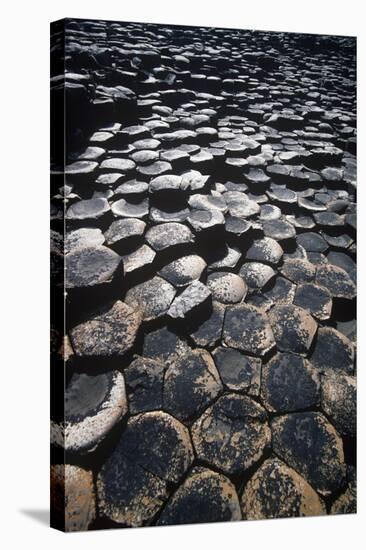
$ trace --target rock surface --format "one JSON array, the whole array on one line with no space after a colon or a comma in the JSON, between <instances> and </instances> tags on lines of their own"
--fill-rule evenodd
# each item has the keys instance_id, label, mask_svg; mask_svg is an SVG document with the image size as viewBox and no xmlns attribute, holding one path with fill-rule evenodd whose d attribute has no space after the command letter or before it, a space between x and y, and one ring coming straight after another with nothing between
<instances>
[{"instance_id":1,"label":"rock surface","mask_svg":"<svg viewBox=\"0 0 366 550\"><path fill-rule=\"evenodd\" d=\"M197 456L202 460L223 472L229 475L245 471L260 459L266 447L271 443L271 432L268 425L266 411L249 397L235 394L228 394L221 397L210 407L204 413L192 426L192 437Z\"/></svg>"},{"instance_id":2,"label":"rock surface","mask_svg":"<svg viewBox=\"0 0 366 550\"><path fill-rule=\"evenodd\" d=\"M54 370L64 361L67 408L67 434L73 433L73 445L64 452L66 468L75 468L78 490L68 489L72 529L87 529L321 514L353 513L356 509L356 363L357 143L355 38L276 32L67 19L64 24L64 64L52 64L51 95L66 97L69 110L66 159L51 159L51 274L56 306L66 308L65 333L52 322L52 361ZM62 413L52 417L52 456L57 467L66 430ZM110 408L110 388L120 387L119 407ZM52 54L59 51L60 33L55 26ZM84 427L104 411L106 416L89 431ZM82 511L78 503L80 486L85 497Z\"/></svg>"},{"instance_id":3,"label":"rock surface","mask_svg":"<svg viewBox=\"0 0 366 550\"><path fill-rule=\"evenodd\" d=\"M326 511L325 505L311 486L294 470L290 468L283 462L275 458L266 460L249 481L245 488L241 501L242 505L243 515L245 519L255 519L278 518L325 515Z\"/></svg>"}]
</instances>

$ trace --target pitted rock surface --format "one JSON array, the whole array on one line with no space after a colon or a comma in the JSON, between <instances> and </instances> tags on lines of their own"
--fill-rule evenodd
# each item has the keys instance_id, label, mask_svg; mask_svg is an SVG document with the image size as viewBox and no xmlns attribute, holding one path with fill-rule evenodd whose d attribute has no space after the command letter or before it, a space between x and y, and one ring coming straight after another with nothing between
<instances>
[{"instance_id":1,"label":"pitted rock surface","mask_svg":"<svg viewBox=\"0 0 366 550\"><path fill-rule=\"evenodd\" d=\"M267 316L264 312L254 306L244 304L242 305L232 306L227 309L224 322L223 337L225 343L229 346L254 355L262 356L274 348L275 344L274 336Z\"/></svg>"},{"instance_id":2,"label":"pitted rock surface","mask_svg":"<svg viewBox=\"0 0 366 550\"><path fill-rule=\"evenodd\" d=\"M293 413L276 418L271 422L273 448L277 455L306 479L319 494L327 496L336 492L343 486L345 479L345 468L342 441L335 429L322 414L315 412Z\"/></svg>"},{"instance_id":3,"label":"pitted rock surface","mask_svg":"<svg viewBox=\"0 0 366 550\"><path fill-rule=\"evenodd\" d=\"M326 514L326 508L324 503L311 486L294 470L278 459L276 458L266 460L249 481L246 486L241 500L242 504L243 516L247 519L256 519L310 516L322 515Z\"/></svg>"},{"instance_id":4,"label":"pitted rock surface","mask_svg":"<svg viewBox=\"0 0 366 550\"><path fill-rule=\"evenodd\" d=\"M318 406L320 398L320 385L319 376L316 370L309 365L305 359L299 355L288 353L279 353L266 364L262 368L262 379L261 383L262 399L267 409L273 412L289 412Z\"/></svg>"},{"instance_id":5,"label":"pitted rock surface","mask_svg":"<svg viewBox=\"0 0 366 550\"><path fill-rule=\"evenodd\" d=\"M210 354L204 350L196 350L183 356L168 368L165 374L163 395L164 409L171 413L175 417L183 421L187 421L193 417L197 417L222 391L222 384L214 362Z\"/></svg>"},{"instance_id":6,"label":"pitted rock surface","mask_svg":"<svg viewBox=\"0 0 366 550\"><path fill-rule=\"evenodd\" d=\"M356 232L357 158L355 39L343 37L68 19L63 22L65 58L62 64L52 64L52 95L66 97L69 110L66 160L52 157L51 190L51 273L57 306L66 303L66 334L52 323L52 360L64 359L68 407L80 416L68 416L68 431L79 425L73 447L65 451L66 468L80 468L78 490L69 489L67 530L133 526L354 512L356 508L355 463ZM121 382L120 408L90 433L82 423L110 410L109 381L116 376ZM66 429L58 415L52 419L53 446L58 457ZM60 28L53 36L53 54L60 48ZM81 510L79 486L85 496Z\"/></svg>"},{"instance_id":7,"label":"pitted rock surface","mask_svg":"<svg viewBox=\"0 0 366 550\"><path fill-rule=\"evenodd\" d=\"M142 319L142 313L135 303L130 306L118 300L109 310L99 314L87 321L78 325L71 330L71 340L73 348L76 354L82 356L105 356L122 355L128 351L133 345Z\"/></svg>"},{"instance_id":8,"label":"pitted rock surface","mask_svg":"<svg viewBox=\"0 0 366 550\"><path fill-rule=\"evenodd\" d=\"M160 525L215 522L220 521L236 521L241 519L241 514L239 500L234 485L223 475L205 468L199 467L195 467L191 472L189 476L173 495L161 515L157 524Z\"/></svg>"},{"instance_id":9,"label":"pitted rock surface","mask_svg":"<svg viewBox=\"0 0 366 550\"><path fill-rule=\"evenodd\" d=\"M317 324L310 314L303 309L293 305L280 305L273 307L269 313L269 317L278 349L282 351L295 352L293 353L307 354L310 349L313 339L317 330Z\"/></svg>"},{"instance_id":10,"label":"pitted rock surface","mask_svg":"<svg viewBox=\"0 0 366 550\"><path fill-rule=\"evenodd\" d=\"M210 407L204 413L192 426L192 436L195 449L198 457L228 475L243 472L258 461L271 440L271 433L267 421L267 414L265 410L249 397L235 394L228 394L221 397Z\"/></svg>"}]
</instances>

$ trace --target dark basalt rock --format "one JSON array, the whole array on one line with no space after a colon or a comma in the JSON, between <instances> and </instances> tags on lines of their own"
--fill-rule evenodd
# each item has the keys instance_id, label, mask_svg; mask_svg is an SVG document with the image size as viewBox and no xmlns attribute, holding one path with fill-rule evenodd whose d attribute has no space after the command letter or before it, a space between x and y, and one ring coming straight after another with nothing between
<instances>
[{"instance_id":1,"label":"dark basalt rock","mask_svg":"<svg viewBox=\"0 0 366 550\"><path fill-rule=\"evenodd\" d=\"M357 512L357 496L356 473L355 468L349 466L347 470L348 478L348 482L346 490L334 501L331 507L330 514L353 514Z\"/></svg>"},{"instance_id":2,"label":"dark basalt rock","mask_svg":"<svg viewBox=\"0 0 366 550\"><path fill-rule=\"evenodd\" d=\"M345 478L345 468L342 441L333 427L322 414L315 412L308 412L304 413L294 413L276 418L271 422L273 448L276 454L308 481L313 488L322 496L327 496L336 492L343 486Z\"/></svg>"},{"instance_id":3,"label":"dark basalt rock","mask_svg":"<svg viewBox=\"0 0 366 550\"><path fill-rule=\"evenodd\" d=\"M130 275L135 273L141 269L151 266L154 261L156 254L148 245L143 245L133 252L127 255L122 256L124 270L125 276Z\"/></svg>"},{"instance_id":4,"label":"dark basalt rock","mask_svg":"<svg viewBox=\"0 0 366 550\"><path fill-rule=\"evenodd\" d=\"M235 268L239 261L241 254L239 248L234 246L232 247L226 245L222 247L215 247L214 253L208 258L208 271L214 271L224 269Z\"/></svg>"},{"instance_id":5,"label":"dark basalt rock","mask_svg":"<svg viewBox=\"0 0 366 550\"><path fill-rule=\"evenodd\" d=\"M228 191L222 195L228 207L229 212L231 216L242 218L248 218L254 216L260 212L260 206L254 201L248 198L248 197L245 193L237 191Z\"/></svg>"},{"instance_id":6,"label":"dark basalt rock","mask_svg":"<svg viewBox=\"0 0 366 550\"><path fill-rule=\"evenodd\" d=\"M156 319L166 314L175 296L176 292L172 285L160 277L156 276L155 277L135 286L127 291L125 298L126 303L131 305L138 304L138 306L142 312L144 321L148 321Z\"/></svg>"},{"instance_id":7,"label":"dark basalt rock","mask_svg":"<svg viewBox=\"0 0 366 550\"><path fill-rule=\"evenodd\" d=\"M146 226L145 222L134 218L128 219L115 220L105 232L104 236L106 240L107 244L111 244L130 241L130 239L137 238L142 236L145 230Z\"/></svg>"},{"instance_id":8,"label":"dark basalt rock","mask_svg":"<svg viewBox=\"0 0 366 550\"><path fill-rule=\"evenodd\" d=\"M107 459L98 475L97 484L99 511L100 515L124 526L135 527L146 525L150 522L161 508L168 497L167 482L142 467L133 459L128 458L122 454L118 446Z\"/></svg>"},{"instance_id":9,"label":"dark basalt rock","mask_svg":"<svg viewBox=\"0 0 366 550\"><path fill-rule=\"evenodd\" d=\"M80 177L91 174L98 168L98 163L94 161L86 160L81 160L71 163L65 167L65 175L75 177Z\"/></svg>"},{"instance_id":10,"label":"dark basalt rock","mask_svg":"<svg viewBox=\"0 0 366 550\"><path fill-rule=\"evenodd\" d=\"M323 321L330 318L332 309L332 296L326 288L312 283L304 283L306 284L301 284L297 287L294 299L294 304L301 307L306 310L308 310L317 320Z\"/></svg>"},{"instance_id":11,"label":"dark basalt rock","mask_svg":"<svg viewBox=\"0 0 366 550\"><path fill-rule=\"evenodd\" d=\"M241 499L242 510L244 519L262 519L325 515L326 511L325 505L311 486L295 471L277 458L270 458L257 470L246 486Z\"/></svg>"},{"instance_id":12,"label":"dark basalt rock","mask_svg":"<svg viewBox=\"0 0 366 550\"><path fill-rule=\"evenodd\" d=\"M200 320L198 328L194 318L192 322L193 328L189 323L187 327L187 333L189 334L189 338L193 341L196 346L211 348L215 346L221 339L225 310L225 306L215 301L212 304L212 310L207 318L205 317L203 321Z\"/></svg>"},{"instance_id":13,"label":"dark basalt rock","mask_svg":"<svg viewBox=\"0 0 366 550\"><path fill-rule=\"evenodd\" d=\"M103 234L99 228L93 228L85 227L87 228L82 228L66 233L65 237L64 252L66 254L78 249L83 248L90 248L97 247L104 244L105 238Z\"/></svg>"},{"instance_id":14,"label":"dark basalt rock","mask_svg":"<svg viewBox=\"0 0 366 550\"><path fill-rule=\"evenodd\" d=\"M174 363L178 358L190 351L188 344L177 335L166 327L147 333L144 338L143 355L148 358L159 360L167 367Z\"/></svg>"},{"instance_id":15,"label":"dark basalt rock","mask_svg":"<svg viewBox=\"0 0 366 550\"><path fill-rule=\"evenodd\" d=\"M167 504L159 518L157 524L161 525L201 523L223 521L237 521L241 519L241 515L239 501L234 485L223 475L205 468L199 467L195 467L183 483L173 495L171 499Z\"/></svg>"},{"instance_id":16,"label":"dark basalt rock","mask_svg":"<svg viewBox=\"0 0 366 550\"><path fill-rule=\"evenodd\" d=\"M294 227L288 221L277 219L279 220L268 220L263 222L263 230L266 237L270 237L276 240L281 241L289 239L292 239L296 237L296 232Z\"/></svg>"},{"instance_id":17,"label":"dark basalt rock","mask_svg":"<svg viewBox=\"0 0 366 550\"><path fill-rule=\"evenodd\" d=\"M122 174L111 172L113 173L106 173L100 174L96 180L96 183L99 184L108 186L112 186L116 184L123 179L123 175Z\"/></svg>"},{"instance_id":18,"label":"dark basalt rock","mask_svg":"<svg viewBox=\"0 0 366 550\"><path fill-rule=\"evenodd\" d=\"M187 421L199 415L222 392L222 384L213 360L210 354L204 350L195 350L177 359L175 363L170 366L165 373L163 397L164 409L180 420Z\"/></svg>"},{"instance_id":19,"label":"dark basalt rock","mask_svg":"<svg viewBox=\"0 0 366 550\"><path fill-rule=\"evenodd\" d=\"M274 220L279 219L282 215L281 209L276 206L271 204L265 204L261 206L260 215L260 220Z\"/></svg>"},{"instance_id":20,"label":"dark basalt rock","mask_svg":"<svg viewBox=\"0 0 366 550\"><path fill-rule=\"evenodd\" d=\"M225 220L225 229L228 234L229 235L240 238L246 235L246 233L251 229L251 224L245 220L237 217L231 216L227 216Z\"/></svg>"},{"instance_id":21,"label":"dark basalt rock","mask_svg":"<svg viewBox=\"0 0 366 550\"><path fill-rule=\"evenodd\" d=\"M249 249L246 254L246 259L258 262L262 262L267 263L273 265L277 265L280 261L283 255L283 249L274 239L267 237L262 238L264 239L256 240Z\"/></svg>"},{"instance_id":22,"label":"dark basalt rock","mask_svg":"<svg viewBox=\"0 0 366 550\"><path fill-rule=\"evenodd\" d=\"M269 313L269 318L278 349L281 351L285 351L303 354L307 354L311 346L312 342L317 330L317 324L308 312L300 307L292 305L276 305Z\"/></svg>"},{"instance_id":23,"label":"dark basalt rock","mask_svg":"<svg viewBox=\"0 0 366 550\"><path fill-rule=\"evenodd\" d=\"M307 361L299 355L287 353L278 353L266 364L262 368L262 376L261 389L262 401L268 410L274 412L289 412L318 406L319 401L319 392L320 386L319 377L317 371L309 365Z\"/></svg>"},{"instance_id":24,"label":"dark basalt rock","mask_svg":"<svg viewBox=\"0 0 366 550\"><path fill-rule=\"evenodd\" d=\"M172 171L172 167L170 163L163 161L159 160L145 166L138 166L136 171L144 176L153 177L162 175L168 173Z\"/></svg>"},{"instance_id":25,"label":"dark basalt rock","mask_svg":"<svg viewBox=\"0 0 366 550\"><path fill-rule=\"evenodd\" d=\"M147 193L149 187L147 183L136 180L130 180L123 183L117 187L114 191L115 195L120 195L130 197L138 197Z\"/></svg>"},{"instance_id":26,"label":"dark basalt rock","mask_svg":"<svg viewBox=\"0 0 366 550\"><path fill-rule=\"evenodd\" d=\"M226 312L223 333L223 338L226 344L229 346L257 356L263 356L275 346L275 342L272 330L267 315L259 309L254 306L245 304L228 307Z\"/></svg>"},{"instance_id":27,"label":"dark basalt rock","mask_svg":"<svg viewBox=\"0 0 366 550\"><path fill-rule=\"evenodd\" d=\"M300 259L286 259L280 269L281 273L288 279L293 282L297 284L302 283L307 283L313 281L316 273L316 269L314 265L306 260Z\"/></svg>"},{"instance_id":28,"label":"dark basalt rock","mask_svg":"<svg viewBox=\"0 0 366 550\"><path fill-rule=\"evenodd\" d=\"M60 446L69 452L82 453L93 451L108 435L110 431L126 414L128 410L124 379L122 374L117 371L109 371L108 373L92 376L85 374L73 374L65 393L65 403L64 424L52 424L51 431L51 441L55 444Z\"/></svg>"},{"instance_id":29,"label":"dark basalt rock","mask_svg":"<svg viewBox=\"0 0 366 550\"><path fill-rule=\"evenodd\" d=\"M111 158L103 161L100 165L100 170L112 171L116 171L124 173L128 173L135 169L136 165L132 160L120 158Z\"/></svg>"},{"instance_id":30,"label":"dark basalt rock","mask_svg":"<svg viewBox=\"0 0 366 550\"><path fill-rule=\"evenodd\" d=\"M126 429L123 433L116 450L146 470L164 480L170 482L177 483L188 469L193 461L193 450L188 429L175 418L165 412L159 411L154 411L140 414L131 418L128 422Z\"/></svg>"},{"instance_id":31,"label":"dark basalt rock","mask_svg":"<svg viewBox=\"0 0 366 550\"><path fill-rule=\"evenodd\" d=\"M224 226L225 222L224 216L220 210L216 209L203 210L201 209L192 209L189 214L187 220L190 225L195 232L199 233L204 231L213 230Z\"/></svg>"},{"instance_id":32,"label":"dark basalt rock","mask_svg":"<svg viewBox=\"0 0 366 550\"><path fill-rule=\"evenodd\" d=\"M193 194L189 199L188 203L190 207L199 210L218 210L224 214L227 210L227 206L225 200L220 196L207 195L197 194Z\"/></svg>"},{"instance_id":33,"label":"dark basalt rock","mask_svg":"<svg viewBox=\"0 0 366 550\"><path fill-rule=\"evenodd\" d=\"M356 436L356 381L355 377L346 375L339 373L333 373L329 372L322 376L321 383L321 405L322 409L337 430L340 435L354 437Z\"/></svg>"},{"instance_id":34,"label":"dark basalt rock","mask_svg":"<svg viewBox=\"0 0 366 550\"><path fill-rule=\"evenodd\" d=\"M356 294L356 288L355 284L351 279L347 272L337 266L330 264L322 265L317 267L316 278L316 283L326 288L334 298L339 298L351 300L355 298Z\"/></svg>"},{"instance_id":35,"label":"dark basalt rock","mask_svg":"<svg viewBox=\"0 0 366 550\"><path fill-rule=\"evenodd\" d=\"M190 285L185 288L181 294L175 298L170 307L168 313L169 316L174 319L184 319L194 314L196 310L203 307L211 302L212 297L211 292L204 284L199 281L193 281Z\"/></svg>"},{"instance_id":36,"label":"dark basalt rock","mask_svg":"<svg viewBox=\"0 0 366 550\"><path fill-rule=\"evenodd\" d=\"M50 477L51 475L51 501L54 513L67 532L80 531L87 531L96 517L96 502L94 485L92 472L84 469L78 466L67 464L56 464L51 466ZM63 498L67 494L67 499Z\"/></svg>"},{"instance_id":37,"label":"dark basalt rock","mask_svg":"<svg viewBox=\"0 0 366 550\"><path fill-rule=\"evenodd\" d=\"M188 227L182 224L173 222L171 223L160 224L150 228L146 234L146 239L150 246L157 252L176 246L193 242L194 236Z\"/></svg>"},{"instance_id":38,"label":"dark basalt rock","mask_svg":"<svg viewBox=\"0 0 366 550\"><path fill-rule=\"evenodd\" d=\"M255 396L259 394L261 379L261 360L253 357L247 356L235 349L224 347L217 347L213 354L214 360L222 381L226 388L232 391L240 391Z\"/></svg>"},{"instance_id":39,"label":"dark basalt rock","mask_svg":"<svg viewBox=\"0 0 366 550\"><path fill-rule=\"evenodd\" d=\"M66 267L66 288L73 288L90 287L111 282L119 266L121 259L119 255L105 246L96 246L94 247L76 248L66 255L65 259Z\"/></svg>"},{"instance_id":40,"label":"dark basalt rock","mask_svg":"<svg viewBox=\"0 0 366 550\"><path fill-rule=\"evenodd\" d=\"M106 436L91 453L75 450L66 455L67 468L94 468L78 476L85 500L76 489L77 506L59 496L61 511L66 505L66 528L70 530L242 519L354 512L356 508L355 464L355 370L356 310L356 131L354 40L348 37L331 37L218 29L187 28L100 21L68 20L65 45L66 73L52 76L52 93L66 94L69 107L66 182L61 159L52 159L51 252L52 277L62 297L62 276L66 262L68 321L66 337L52 325L52 352L69 365L65 384L71 390L80 376L84 393L73 389L72 408L90 418L101 412L109 389L103 377L117 375L125 379L127 399L121 419L105 430ZM171 414L165 409L164 380L167 370L176 376L171 393ZM181 425L172 408L193 407ZM53 423L53 437L62 444L64 425ZM89 388L82 374L99 380L97 388ZM268 417L273 421L276 443L272 447ZM89 432L80 443L88 446ZM202 365L193 374L190 365ZM174 435L184 432L183 443ZM191 446L193 433L197 452Z\"/></svg>"},{"instance_id":41,"label":"dark basalt rock","mask_svg":"<svg viewBox=\"0 0 366 550\"><path fill-rule=\"evenodd\" d=\"M130 306L118 300L109 310L99 313L87 321L78 325L72 329L70 334L73 348L76 354L82 356L117 356L124 355L133 346L142 318L142 313L138 308L135 303Z\"/></svg>"},{"instance_id":42,"label":"dark basalt rock","mask_svg":"<svg viewBox=\"0 0 366 550\"><path fill-rule=\"evenodd\" d=\"M321 235L312 232L303 233L299 234L296 238L298 244L302 246L306 251L313 252L324 252L328 249L328 245Z\"/></svg>"},{"instance_id":43,"label":"dark basalt rock","mask_svg":"<svg viewBox=\"0 0 366 550\"><path fill-rule=\"evenodd\" d=\"M125 381L127 390L130 414L134 415L143 412L162 409L163 405L163 383L165 368L164 364L160 361L141 357L137 357L124 372Z\"/></svg>"},{"instance_id":44,"label":"dark basalt rock","mask_svg":"<svg viewBox=\"0 0 366 550\"><path fill-rule=\"evenodd\" d=\"M149 215L150 219L154 223L177 222L184 222L188 217L190 212L188 208L179 209L179 207L173 208L172 210L168 210L160 209L156 207L151 207Z\"/></svg>"},{"instance_id":45,"label":"dark basalt rock","mask_svg":"<svg viewBox=\"0 0 366 550\"><path fill-rule=\"evenodd\" d=\"M202 175L200 171L194 170L189 171L182 174L182 178L181 189L185 191L197 191L203 189L209 181L210 177L209 175Z\"/></svg>"},{"instance_id":46,"label":"dark basalt rock","mask_svg":"<svg viewBox=\"0 0 366 550\"><path fill-rule=\"evenodd\" d=\"M138 150L131 154L131 159L138 165L143 165L148 164L159 159L159 153L155 151L149 150Z\"/></svg>"},{"instance_id":47,"label":"dark basalt rock","mask_svg":"<svg viewBox=\"0 0 366 550\"><path fill-rule=\"evenodd\" d=\"M264 296L274 304L291 304L294 298L296 286L289 281L283 277L277 276L273 284L269 289L264 292Z\"/></svg>"},{"instance_id":48,"label":"dark basalt rock","mask_svg":"<svg viewBox=\"0 0 366 550\"><path fill-rule=\"evenodd\" d=\"M66 213L66 220L78 220L97 219L106 214L110 209L108 201L104 198L92 198L94 199L81 200L71 205L68 209Z\"/></svg>"},{"instance_id":49,"label":"dark basalt rock","mask_svg":"<svg viewBox=\"0 0 366 550\"><path fill-rule=\"evenodd\" d=\"M174 192L181 191L181 184L182 180L181 176L174 175L168 174L170 175L164 175L153 178L150 182L149 187L149 191L151 194L176 191Z\"/></svg>"},{"instance_id":50,"label":"dark basalt rock","mask_svg":"<svg viewBox=\"0 0 366 550\"><path fill-rule=\"evenodd\" d=\"M199 279L207 266L206 262L198 255L187 255L189 256L184 256L166 265L160 270L159 275L168 281L176 287L184 287Z\"/></svg>"},{"instance_id":51,"label":"dark basalt rock","mask_svg":"<svg viewBox=\"0 0 366 550\"><path fill-rule=\"evenodd\" d=\"M229 475L243 473L260 459L271 440L271 433L267 421L267 415L264 409L249 397L235 394L228 394L221 397L210 407L204 413L192 426L192 438L198 458Z\"/></svg>"},{"instance_id":52,"label":"dark basalt rock","mask_svg":"<svg viewBox=\"0 0 366 550\"><path fill-rule=\"evenodd\" d=\"M250 289L260 289L264 287L276 274L272 267L258 262L249 262L244 264L241 268L239 273L246 283Z\"/></svg>"},{"instance_id":53,"label":"dark basalt rock","mask_svg":"<svg viewBox=\"0 0 366 550\"><path fill-rule=\"evenodd\" d=\"M280 205L283 204L295 204L297 201L297 193L292 190L285 187L276 187L272 189L267 191L267 194L269 198Z\"/></svg>"},{"instance_id":54,"label":"dark basalt rock","mask_svg":"<svg viewBox=\"0 0 366 550\"><path fill-rule=\"evenodd\" d=\"M240 302L245 298L248 289L246 284L240 276L229 272L217 272L209 275L207 282L207 287L212 293L212 299L225 304L232 304Z\"/></svg>"},{"instance_id":55,"label":"dark basalt rock","mask_svg":"<svg viewBox=\"0 0 366 550\"><path fill-rule=\"evenodd\" d=\"M128 202L124 198L114 202L111 206L112 213L117 217L134 218L143 218L147 216L149 212L149 203L147 199L137 204Z\"/></svg>"},{"instance_id":56,"label":"dark basalt rock","mask_svg":"<svg viewBox=\"0 0 366 550\"><path fill-rule=\"evenodd\" d=\"M350 340L336 329L329 327L320 327L317 336L313 352L311 356L311 362L316 368L323 372L327 372L330 370L346 374L352 374L354 366L354 358L355 354L354 347Z\"/></svg>"},{"instance_id":57,"label":"dark basalt rock","mask_svg":"<svg viewBox=\"0 0 366 550\"><path fill-rule=\"evenodd\" d=\"M338 267L346 271L354 283L356 284L357 273L356 264L351 257L347 254L343 252L334 251L330 251L327 255L327 259L329 263Z\"/></svg>"}]
</instances>

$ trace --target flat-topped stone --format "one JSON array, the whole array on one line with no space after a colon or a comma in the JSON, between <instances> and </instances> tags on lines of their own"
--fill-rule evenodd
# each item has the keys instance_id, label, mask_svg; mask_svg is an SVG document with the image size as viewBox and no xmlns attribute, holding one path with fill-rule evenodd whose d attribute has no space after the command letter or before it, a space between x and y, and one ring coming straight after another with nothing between
<instances>
[{"instance_id":1,"label":"flat-topped stone","mask_svg":"<svg viewBox=\"0 0 366 550\"><path fill-rule=\"evenodd\" d=\"M317 323L307 311L300 307L293 305L275 305L269 313L269 317L270 321L276 341L277 346L279 350L303 354L307 354L311 346L312 342L317 330Z\"/></svg>"},{"instance_id":2,"label":"flat-topped stone","mask_svg":"<svg viewBox=\"0 0 366 550\"><path fill-rule=\"evenodd\" d=\"M226 312L223 333L223 340L229 346L260 357L264 355L268 352L275 346L275 342L272 330L267 315L262 311L254 306L246 304L229 306Z\"/></svg>"},{"instance_id":3,"label":"flat-topped stone","mask_svg":"<svg viewBox=\"0 0 366 550\"><path fill-rule=\"evenodd\" d=\"M320 399L320 381L318 373L302 356L291 353L278 353L267 363L262 368L261 393L263 403L267 409L272 412L290 412L318 406Z\"/></svg>"},{"instance_id":4,"label":"flat-topped stone","mask_svg":"<svg viewBox=\"0 0 366 550\"><path fill-rule=\"evenodd\" d=\"M192 426L192 439L198 458L229 475L240 473L248 469L260 459L271 440L271 433L267 421L267 413L263 408L249 397L235 394L228 394L221 397L211 406L202 415Z\"/></svg>"},{"instance_id":5,"label":"flat-topped stone","mask_svg":"<svg viewBox=\"0 0 366 550\"><path fill-rule=\"evenodd\" d=\"M71 329L70 333L72 345L77 356L118 356L123 355L130 350L134 343L142 318L142 314L135 304L131 307L125 303L118 301L109 309L97 314L87 321L82 323Z\"/></svg>"},{"instance_id":6,"label":"flat-topped stone","mask_svg":"<svg viewBox=\"0 0 366 550\"><path fill-rule=\"evenodd\" d=\"M113 251L103 245L90 247L76 248L66 255L65 259L66 267L66 288L72 288L90 287L111 282L121 262L121 257Z\"/></svg>"},{"instance_id":7,"label":"flat-topped stone","mask_svg":"<svg viewBox=\"0 0 366 550\"><path fill-rule=\"evenodd\" d=\"M342 441L334 428L323 415L317 412L303 412L299 413L293 413L275 418L271 423L273 447L276 454L305 478L308 482L320 495L327 496L336 492L342 487L345 477L345 468Z\"/></svg>"},{"instance_id":8,"label":"flat-topped stone","mask_svg":"<svg viewBox=\"0 0 366 550\"><path fill-rule=\"evenodd\" d=\"M223 389L221 381L213 360L210 354L204 350L195 350L181 357L167 369L164 379L164 386L163 395L164 409L175 417L182 421L187 421L201 414L204 409L214 401Z\"/></svg>"},{"instance_id":9,"label":"flat-topped stone","mask_svg":"<svg viewBox=\"0 0 366 550\"><path fill-rule=\"evenodd\" d=\"M250 479L246 486L241 499L243 517L248 520L260 519L326 515L326 506L308 482L293 469L277 458L268 458Z\"/></svg>"},{"instance_id":10,"label":"flat-topped stone","mask_svg":"<svg viewBox=\"0 0 366 550\"><path fill-rule=\"evenodd\" d=\"M113 222L105 232L104 234L107 244L112 244L126 241L130 239L135 238L142 237L146 227L146 223L141 220L133 218L127 218L125 219L120 219Z\"/></svg>"},{"instance_id":11,"label":"flat-topped stone","mask_svg":"<svg viewBox=\"0 0 366 550\"><path fill-rule=\"evenodd\" d=\"M183 319L194 314L195 310L211 302L211 291L202 283L196 280L186 287L181 294L175 298L170 307L168 313L169 316L174 319Z\"/></svg>"},{"instance_id":12,"label":"flat-topped stone","mask_svg":"<svg viewBox=\"0 0 366 550\"><path fill-rule=\"evenodd\" d=\"M127 304L132 304L137 303L142 312L144 321L148 321L159 318L167 313L176 293L176 291L172 285L160 277L156 276L135 286L127 291L125 299Z\"/></svg>"},{"instance_id":13,"label":"flat-topped stone","mask_svg":"<svg viewBox=\"0 0 366 550\"><path fill-rule=\"evenodd\" d=\"M145 237L150 246L157 252L179 245L193 243L194 237L190 229L185 225L178 223L172 222L170 223L166 223L153 226L146 233Z\"/></svg>"}]
</instances>

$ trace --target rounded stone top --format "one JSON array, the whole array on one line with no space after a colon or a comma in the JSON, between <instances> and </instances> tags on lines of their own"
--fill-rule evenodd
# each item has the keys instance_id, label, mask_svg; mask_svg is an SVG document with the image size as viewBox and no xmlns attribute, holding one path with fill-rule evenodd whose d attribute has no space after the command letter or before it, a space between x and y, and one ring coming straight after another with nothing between
<instances>
[{"instance_id":1,"label":"rounded stone top","mask_svg":"<svg viewBox=\"0 0 366 550\"><path fill-rule=\"evenodd\" d=\"M248 289L246 284L240 276L229 272L217 272L210 274L207 280L207 286L212 293L213 299L225 304L231 304L240 302L244 299Z\"/></svg>"},{"instance_id":2,"label":"rounded stone top","mask_svg":"<svg viewBox=\"0 0 366 550\"><path fill-rule=\"evenodd\" d=\"M161 269L159 273L160 275L172 284L177 287L185 286L200 278L207 265L205 261L199 255L187 255L189 256L184 256L168 264Z\"/></svg>"},{"instance_id":3,"label":"rounded stone top","mask_svg":"<svg viewBox=\"0 0 366 550\"><path fill-rule=\"evenodd\" d=\"M353 299L356 295L356 285L351 279L347 272L343 270L343 269L332 264L327 264L323 265L318 265L316 273L316 283L326 288L334 298Z\"/></svg>"}]
</instances>

